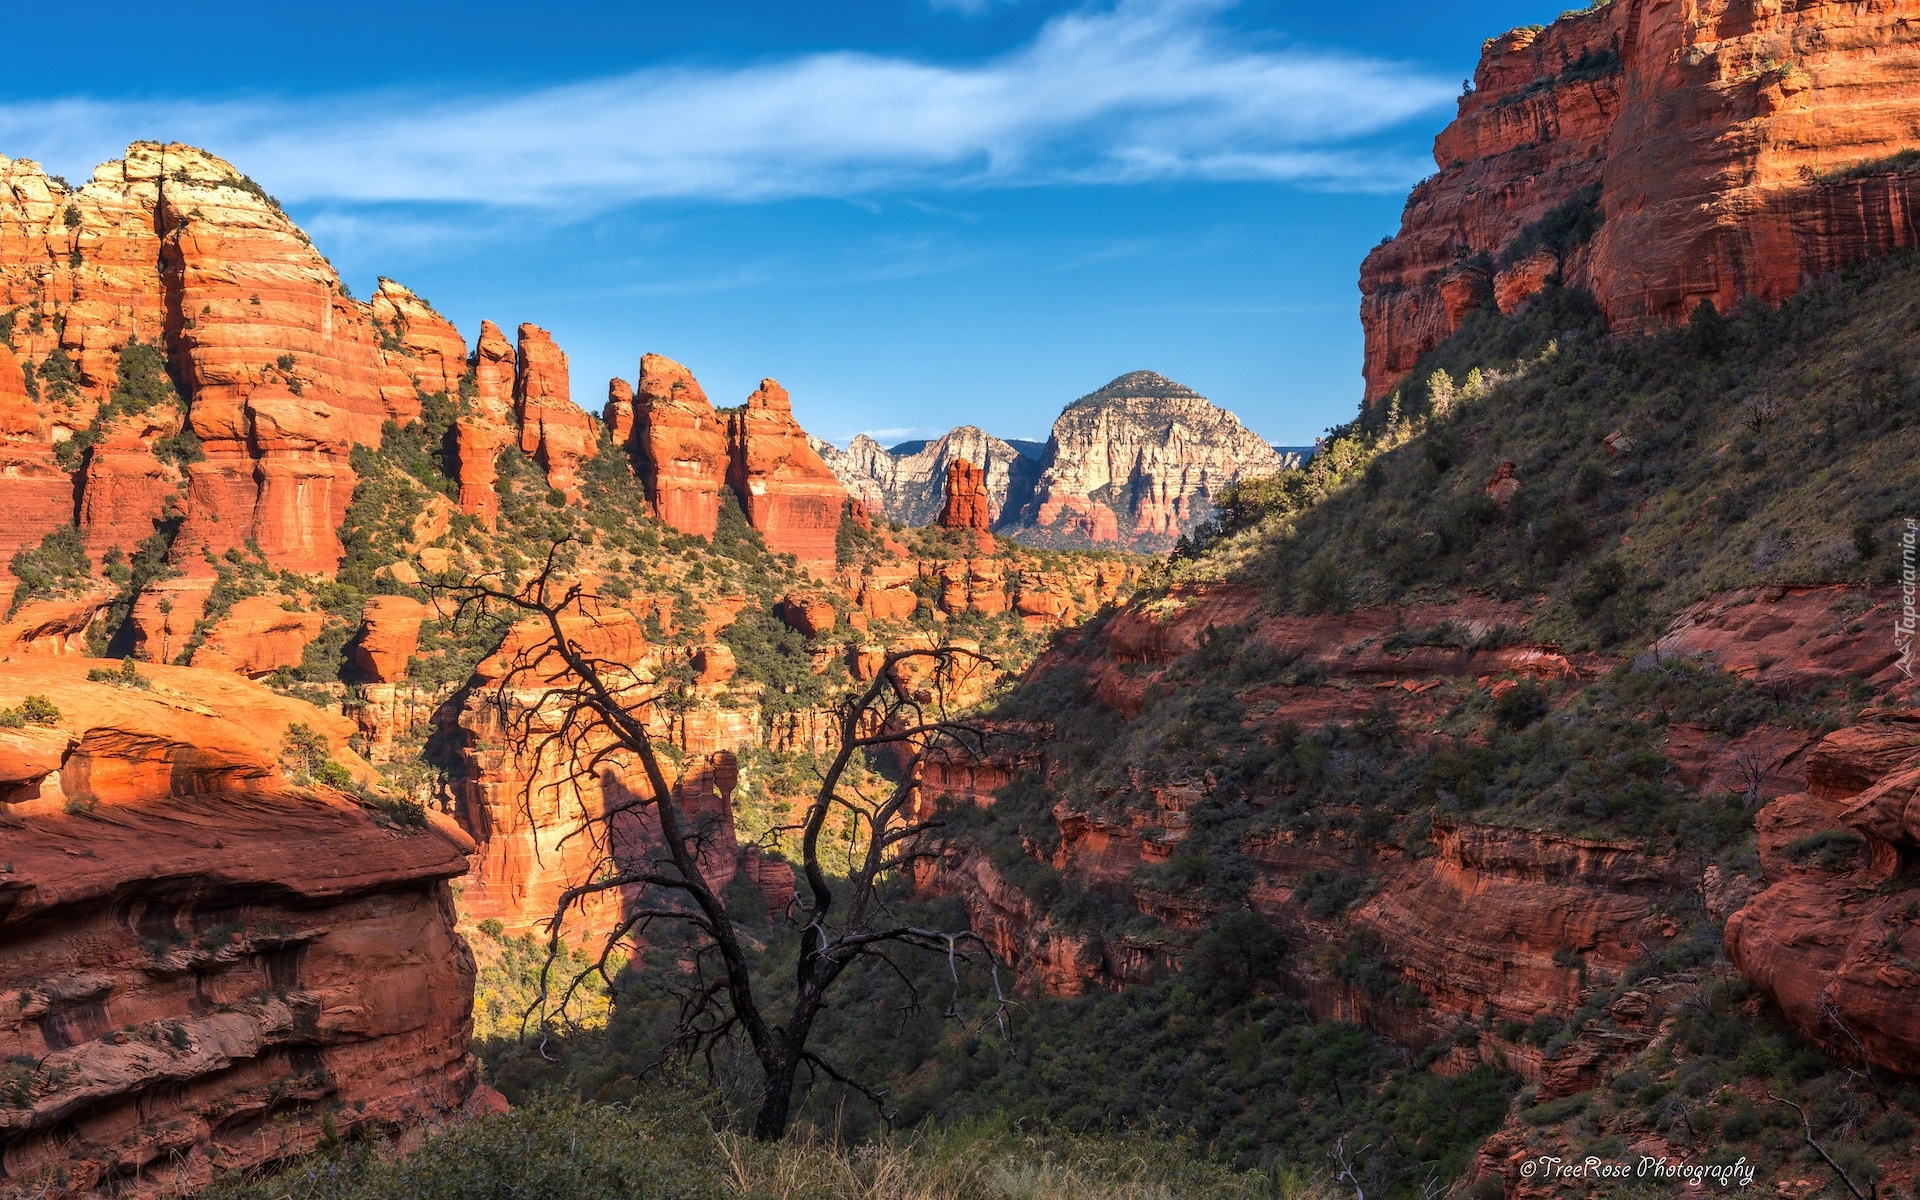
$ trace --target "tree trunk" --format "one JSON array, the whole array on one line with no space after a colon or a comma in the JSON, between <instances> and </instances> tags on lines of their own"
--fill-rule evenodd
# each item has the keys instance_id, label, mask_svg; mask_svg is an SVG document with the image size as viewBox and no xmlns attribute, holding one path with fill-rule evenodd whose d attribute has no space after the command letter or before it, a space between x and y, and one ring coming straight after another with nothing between
<instances>
[{"instance_id":1,"label":"tree trunk","mask_svg":"<svg viewBox=\"0 0 1920 1200\"><path fill-rule=\"evenodd\" d=\"M768 1061L763 1061L766 1080L762 1103L756 1117L753 1134L756 1140L771 1142L783 1139L789 1122L793 1087L800 1057L789 1047L783 1044Z\"/></svg>"}]
</instances>

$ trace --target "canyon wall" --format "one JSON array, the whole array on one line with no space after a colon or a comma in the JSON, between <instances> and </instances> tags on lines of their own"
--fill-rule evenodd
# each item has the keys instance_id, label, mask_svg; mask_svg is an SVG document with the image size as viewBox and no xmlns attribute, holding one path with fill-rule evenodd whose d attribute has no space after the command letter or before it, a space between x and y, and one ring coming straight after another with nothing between
<instances>
[{"instance_id":1,"label":"canyon wall","mask_svg":"<svg viewBox=\"0 0 1920 1200\"><path fill-rule=\"evenodd\" d=\"M1606 6L1489 39L1457 117L1434 141L1438 173L1413 188L1397 235L1369 253L1360 271L1367 404L1385 399L1424 353L1441 343L1475 309L1494 306L1507 313L1554 278L1593 293L1614 329L1638 330L1684 318L1704 299L1729 312L1747 297L1776 304L1822 274L1920 240L1920 33L1900 4L1808 0L1758 7L1732 0L1616 0Z\"/></svg>"},{"instance_id":2,"label":"canyon wall","mask_svg":"<svg viewBox=\"0 0 1920 1200\"><path fill-rule=\"evenodd\" d=\"M1920 979L1909 970L1905 891L1917 839L1905 810L1920 772L1920 725L1910 708L1869 708L1855 724L1827 736L1789 723L1726 734L1676 720L1666 727L1660 751L1686 786L1772 800L1759 817L1764 886L1688 848L1451 816L1436 802L1425 846L1370 840L1339 811L1275 825L1235 848L1253 874L1246 902L1289 946L1278 982L1323 1017L1359 1022L1407 1044L1444 1046L1447 1071L1497 1059L1539 1084L1542 1100L1586 1089L1651 1041L1667 999L1655 983L1622 993L1633 969L1694 933L1692 921L1725 919L1728 955L1808 1035L1845 1058L1856 1035L1875 1064L1906 1074L1920 1067L1920 1031L1903 1007ZM1476 596L1313 616L1267 612L1259 587L1196 583L1124 608L1090 637L1065 641L1029 672L1029 683L1058 672L1081 681L1089 704L1119 717L1103 745L1152 736L1132 723L1170 690L1205 684L1176 670L1221 630L1244 630L1234 660L1268 653L1288 671L1242 691L1204 736L1223 740L1251 731L1262 745L1285 745L1301 731L1391 721L1414 749L1447 742L1433 728L1467 696L1496 699L1523 681L1581 686L1606 678L1615 660L1488 634L1524 623L1525 606ZM1066 996L1195 969L1193 940L1234 908L1195 881L1187 889L1155 881L1184 855L1228 769L1165 776L1150 753L1117 777L1088 777L1087 750L1049 721L995 721L986 754L950 763L925 777L926 804L996 805L995 792L1021 777L1049 786L1057 844L1033 837L1025 848L1074 884L1116 898L1160 927L1149 934L1114 921L1098 932L1062 923L1016 881L1021 876L977 843L957 838L917 873L922 888L963 900L974 927L1031 987ZM1899 604L1895 590L1829 586L1742 590L1713 597L1676 615L1660 646L1675 661L1704 661L1769 688L1803 692L1856 680L1883 691L1901 682L1894 654L1877 634ZM1597 995L1623 998L1579 1038L1546 1048L1513 1032L1566 1018ZM1285 803L1287 787L1241 779L1234 794L1255 811ZM1318 906L1315 886L1338 879L1367 880L1360 899ZM1429 644L1406 631L1456 629L1456 644ZM1835 614L1862 609L1862 623L1836 623Z\"/></svg>"}]
</instances>

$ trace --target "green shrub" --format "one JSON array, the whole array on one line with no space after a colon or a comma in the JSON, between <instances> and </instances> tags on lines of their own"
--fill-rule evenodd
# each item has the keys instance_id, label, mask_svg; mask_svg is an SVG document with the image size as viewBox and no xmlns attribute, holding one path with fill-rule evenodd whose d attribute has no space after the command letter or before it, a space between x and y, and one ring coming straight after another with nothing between
<instances>
[{"instance_id":1,"label":"green shrub","mask_svg":"<svg viewBox=\"0 0 1920 1200\"><path fill-rule=\"evenodd\" d=\"M82 589L91 581L92 561L86 553L78 526L63 525L47 533L36 548L24 548L13 554L9 566L18 584L6 615L9 620L28 601L67 594Z\"/></svg>"},{"instance_id":2,"label":"green shrub","mask_svg":"<svg viewBox=\"0 0 1920 1200\"><path fill-rule=\"evenodd\" d=\"M1861 835L1851 830L1830 829L1794 840L1787 847L1788 855L1795 863L1828 872L1841 872L1850 870L1857 866L1865 843Z\"/></svg>"},{"instance_id":3,"label":"green shrub","mask_svg":"<svg viewBox=\"0 0 1920 1200\"><path fill-rule=\"evenodd\" d=\"M43 694L29 694L17 705L0 709L0 728L23 728L27 726L51 726L57 723L61 716L60 710Z\"/></svg>"},{"instance_id":4,"label":"green shrub","mask_svg":"<svg viewBox=\"0 0 1920 1200\"><path fill-rule=\"evenodd\" d=\"M151 679L139 673L133 658L129 655L121 660L121 665L118 669L90 668L87 675L88 681L110 684L114 686L146 690L151 688Z\"/></svg>"}]
</instances>

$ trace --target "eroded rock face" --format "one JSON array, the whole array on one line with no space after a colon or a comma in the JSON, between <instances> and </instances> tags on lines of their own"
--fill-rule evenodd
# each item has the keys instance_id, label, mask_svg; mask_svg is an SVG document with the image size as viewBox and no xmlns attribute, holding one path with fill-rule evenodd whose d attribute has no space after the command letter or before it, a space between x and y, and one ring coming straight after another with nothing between
<instances>
[{"instance_id":1,"label":"eroded rock face","mask_svg":"<svg viewBox=\"0 0 1920 1200\"><path fill-rule=\"evenodd\" d=\"M785 389L772 379L764 379L743 407L729 416L728 433L730 460L726 479L740 500L752 527L761 532L774 552L794 554L801 562L829 566L835 561L837 534L847 495L792 416L791 402Z\"/></svg>"},{"instance_id":2,"label":"eroded rock face","mask_svg":"<svg viewBox=\"0 0 1920 1200\"><path fill-rule=\"evenodd\" d=\"M431 305L401 284L382 277L370 301L371 314L384 346L394 341L403 356L400 365L422 393L456 395L467 368L468 351L463 338L453 324L432 309Z\"/></svg>"},{"instance_id":3,"label":"eroded rock face","mask_svg":"<svg viewBox=\"0 0 1920 1200\"><path fill-rule=\"evenodd\" d=\"M1554 276L1593 292L1615 329L1637 329L1683 317L1704 299L1729 312L1746 296L1777 303L1820 274L1920 240L1920 175L1875 165L1920 142L1920 34L1898 5L1861 6L1825 0L1758 9L1724 0L1688 7L1666 0L1619 0L1608 6L1488 40L1456 119L1434 142L1439 172L1412 190L1398 237L1371 252L1361 270L1367 402L1386 398L1422 354L1456 331L1467 312L1490 303L1510 312ZM1582 225L1585 234L1528 242L1526 233L1556 210L1561 229Z\"/></svg>"},{"instance_id":4,"label":"eroded rock face","mask_svg":"<svg viewBox=\"0 0 1920 1200\"><path fill-rule=\"evenodd\" d=\"M1904 709L1868 709L1859 725L1830 734L1808 757L1808 791L1774 800L1758 816L1761 862L1767 886L1727 919L1727 955L1747 978L1772 997L1799 1031L1843 1061L1858 1062L1863 1056L1874 1065L1904 1075L1920 1074L1920 925L1910 912L1916 861L1920 863L1920 713Z\"/></svg>"},{"instance_id":5,"label":"eroded rock face","mask_svg":"<svg viewBox=\"0 0 1920 1200\"><path fill-rule=\"evenodd\" d=\"M469 411L457 419L455 431L460 484L459 503L462 512L478 517L491 528L498 520L499 500L495 487L497 476L496 460L501 449L514 440L513 395L516 359L514 348L494 323L483 319L472 356L474 395Z\"/></svg>"},{"instance_id":6,"label":"eroded rock face","mask_svg":"<svg viewBox=\"0 0 1920 1200\"><path fill-rule=\"evenodd\" d=\"M28 394L22 366L11 350L0 344L0 493L9 508L9 519L0 525L0 555L9 558L20 549L37 545L46 534L73 520L73 485L69 476L56 464L47 426Z\"/></svg>"},{"instance_id":7,"label":"eroded rock face","mask_svg":"<svg viewBox=\"0 0 1920 1200\"><path fill-rule=\"evenodd\" d=\"M301 663L307 645L319 635L324 619L321 613L291 609L273 596L252 596L237 601L209 630L204 644L195 651L191 665L216 670L230 671L256 678Z\"/></svg>"},{"instance_id":8,"label":"eroded rock face","mask_svg":"<svg viewBox=\"0 0 1920 1200\"><path fill-rule=\"evenodd\" d=\"M1126 374L1068 406L1054 424L1033 502L1022 516L1030 539L1045 542L1050 529L1068 533L1071 539L1122 548L1162 549L1210 513L1212 496L1239 478L1274 474L1284 465L1273 448L1244 428L1234 416L1185 387L1150 371Z\"/></svg>"},{"instance_id":9,"label":"eroded rock face","mask_svg":"<svg viewBox=\"0 0 1920 1200\"><path fill-rule=\"evenodd\" d=\"M421 625L433 612L428 606L404 596L376 596L369 599L363 612L361 629L348 648L349 660L355 670L370 682L389 684L405 678L410 660L417 646Z\"/></svg>"},{"instance_id":10,"label":"eroded rock face","mask_svg":"<svg viewBox=\"0 0 1920 1200\"><path fill-rule=\"evenodd\" d=\"M634 388L632 434L628 446L647 493L662 521L682 533L711 537L717 525L720 488L726 480L728 468L728 432L692 373L679 363L654 353L641 359L638 385Z\"/></svg>"},{"instance_id":11,"label":"eroded rock face","mask_svg":"<svg viewBox=\"0 0 1920 1200\"><path fill-rule=\"evenodd\" d=\"M949 465L943 506L937 523L943 528L969 530L985 534L991 529L990 501L985 491L984 473L973 464L963 459L956 459Z\"/></svg>"},{"instance_id":12,"label":"eroded rock face","mask_svg":"<svg viewBox=\"0 0 1920 1200\"><path fill-rule=\"evenodd\" d=\"M1663 898L1688 889L1683 867L1635 846L1535 832L1437 823L1432 834L1437 851L1355 913L1356 921L1375 932L1405 975L1431 1002L1452 1016L1525 1021L1575 1010L1588 987L1617 980L1654 945L1663 943L1678 931L1657 909Z\"/></svg>"},{"instance_id":13,"label":"eroded rock face","mask_svg":"<svg viewBox=\"0 0 1920 1200\"><path fill-rule=\"evenodd\" d=\"M80 519L90 547L133 549L177 506L182 522L172 554L191 573L211 573L204 556L255 542L273 566L303 571L331 571L342 553L335 534L355 482L347 459L354 443L377 444L383 421L410 421L419 411L416 386L437 390L451 379L447 359L463 357L457 334L405 289L385 286L376 306L353 300L327 262L259 186L224 161L186 145L137 142L78 189L67 189L30 162L0 159L0 307L14 311L14 343L38 390L31 434L15 412L0 468L0 499L43 525L53 512L52 446L87 429L118 379L120 351L135 339L163 348L205 458L188 466L184 479L149 453L178 409L110 422L68 489L68 519Z\"/></svg>"},{"instance_id":14,"label":"eroded rock face","mask_svg":"<svg viewBox=\"0 0 1920 1200\"><path fill-rule=\"evenodd\" d=\"M642 767L628 754L611 754L592 776L575 779L557 756L535 750L556 715L551 704L532 712L562 671L542 655L545 626L528 621L514 628L498 652L477 668L483 685L472 690L459 708L440 711L460 756L452 783L455 815L474 840L473 871L463 894L463 911L474 920L498 919L513 933L533 930L552 918L563 892L596 876L604 860L590 839L571 835L585 819L608 821L610 854L624 867L639 868L662 846L656 815L635 800L650 793ZM723 890L749 858L735 840L729 798L738 777L732 751L759 743L758 709L720 709L704 705L673 713L645 704L640 712L652 737L679 745L687 762L675 789L695 826L708 841L700 865L711 885ZM608 611L596 617L564 617L565 634L591 656L630 669L632 686L642 690L655 677L661 661L631 613ZM642 898L642 889L631 887L599 893L569 911L563 932L575 944L608 934ZM695 656L696 691L723 686L733 674L733 656L725 646L711 645ZM778 873L761 865L754 868L770 879Z\"/></svg>"},{"instance_id":15,"label":"eroded rock face","mask_svg":"<svg viewBox=\"0 0 1920 1200\"><path fill-rule=\"evenodd\" d=\"M569 504L579 502L579 464L596 453L598 426L591 416L571 403L567 359L544 329L524 323L518 329L518 349L514 387L515 413L519 423L521 449L546 471L549 487L561 492Z\"/></svg>"},{"instance_id":16,"label":"eroded rock face","mask_svg":"<svg viewBox=\"0 0 1920 1200\"><path fill-rule=\"evenodd\" d=\"M320 731L347 763L345 722L228 674L149 665L150 691L86 682L87 659L66 663L0 664L0 705L46 694L62 713L55 727L0 731L0 813L9 871L0 875L0 1055L35 1063L0 1116L0 1185L26 1187L56 1169L82 1194L142 1195L202 1185L216 1173L261 1165L309 1149L321 1139L323 1114L340 1132L458 1113L476 1088L467 1042L475 968L455 925L447 880L465 871L464 837L446 824L400 829L340 792L292 787L278 767L278 738L295 721Z\"/></svg>"}]
</instances>

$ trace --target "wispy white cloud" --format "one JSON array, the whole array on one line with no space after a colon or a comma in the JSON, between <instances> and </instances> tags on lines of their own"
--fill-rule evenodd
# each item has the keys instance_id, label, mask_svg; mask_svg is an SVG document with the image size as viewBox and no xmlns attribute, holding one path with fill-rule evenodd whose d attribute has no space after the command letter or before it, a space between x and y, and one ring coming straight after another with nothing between
<instances>
[{"instance_id":1,"label":"wispy white cloud","mask_svg":"<svg viewBox=\"0 0 1920 1200\"><path fill-rule=\"evenodd\" d=\"M928 0L928 8L937 11L953 12L968 17L980 16L997 8L1017 4L1021 0Z\"/></svg>"},{"instance_id":2,"label":"wispy white cloud","mask_svg":"<svg viewBox=\"0 0 1920 1200\"><path fill-rule=\"evenodd\" d=\"M1412 154L1364 150L1356 144L1451 99L1453 86L1388 62L1302 48L1249 46L1213 19L1228 0L1119 0L1054 17L1025 45L985 61L957 65L854 52L821 53L736 68L653 67L617 77L509 93L430 97L395 90L305 99L273 96L211 101L113 101L79 98L0 104L0 150L69 166L110 156L130 138L156 136L197 142L231 159L290 202L431 202L583 210L648 199L756 200L800 196L853 196L900 188L955 188L1171 180L1285 180L1312 186L1367 190L1401 188L1423 168Z\"/></svg>"}]
</instances>

